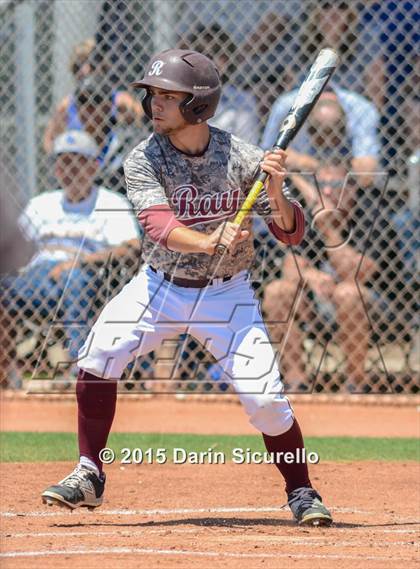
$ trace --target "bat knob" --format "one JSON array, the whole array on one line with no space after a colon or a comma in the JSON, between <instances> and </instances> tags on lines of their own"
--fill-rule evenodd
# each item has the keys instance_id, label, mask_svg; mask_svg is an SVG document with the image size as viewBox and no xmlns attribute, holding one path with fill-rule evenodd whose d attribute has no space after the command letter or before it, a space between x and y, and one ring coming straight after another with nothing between
<instances>
[{"instance_id":1,"label":"bat knob","mask_svg":"<svg viewBox=\"0 0 420 569\"><path fill-rule=\"evenodd\" d=\"M222 244L218 244L215 249L215 254L220 256L224 254L226 250L226 246Z\"/></svg>"}]
</instances>

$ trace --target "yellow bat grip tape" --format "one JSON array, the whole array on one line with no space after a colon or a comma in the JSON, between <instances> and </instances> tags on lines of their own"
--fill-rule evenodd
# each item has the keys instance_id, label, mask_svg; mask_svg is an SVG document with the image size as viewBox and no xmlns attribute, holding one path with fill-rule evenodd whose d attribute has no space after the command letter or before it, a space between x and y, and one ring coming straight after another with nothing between
<instances>
[{"instance_id":1,"label":"yellow bat grip tape","mask_svg":"<svg viewBox=\"0 0 420 569\"><path fill-rule=\"evenodd\" d=\"M257 180L253 185L239 212L237 214L233 221L234 224L241 225L243 221L253 206L259 194L264 186L264 182Z\"/></svg>"}]
</instances>

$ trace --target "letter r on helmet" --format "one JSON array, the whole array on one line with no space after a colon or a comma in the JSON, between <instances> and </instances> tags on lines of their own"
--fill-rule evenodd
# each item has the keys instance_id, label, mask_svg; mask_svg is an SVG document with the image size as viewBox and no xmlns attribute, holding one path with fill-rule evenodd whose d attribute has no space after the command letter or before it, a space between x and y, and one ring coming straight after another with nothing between
<instances>
[{"instance_id":1,"label":"letter r on helmet","mask_svg":"<svg viewBox=\"0 0 420 569\"><path fill-rule=\"evenodd\" d=\"M148 74L150 76L156 75L157 76L161 74L163 65L164 65L164 62L160 60L155 60L157 61L154 61Z\"/></svg>"}]
</instances>

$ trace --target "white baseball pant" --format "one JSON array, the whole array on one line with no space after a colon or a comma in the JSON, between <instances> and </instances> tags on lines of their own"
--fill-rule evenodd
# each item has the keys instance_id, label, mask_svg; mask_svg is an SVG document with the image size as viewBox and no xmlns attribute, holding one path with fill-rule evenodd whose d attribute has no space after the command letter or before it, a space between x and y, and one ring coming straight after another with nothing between
<instances>
[{"instance_id":1,"label":"white baseball pant","mask_svg":"<svg viewBox=\"0 0 420 569\"><path fill-rule=\"evenodd\" d=\"M231 382L254 427L265 434L273 436L286 432L292 425L294 418L292 409L287 398L282 394L283 388L275 356L261 314L259 303L254 294L246 271L242 271L226 282L216 278L213 284L201 289L180 287L165 280L161 272L154 273L147 264L140 271L104 308L79 353L78 367L99 377L110 379L119 379L127 365L136 357L150 352L159 347L163 340L186 333L192 335L208 349L223 368L226 380Z\"/></svg>"}]
</instances>

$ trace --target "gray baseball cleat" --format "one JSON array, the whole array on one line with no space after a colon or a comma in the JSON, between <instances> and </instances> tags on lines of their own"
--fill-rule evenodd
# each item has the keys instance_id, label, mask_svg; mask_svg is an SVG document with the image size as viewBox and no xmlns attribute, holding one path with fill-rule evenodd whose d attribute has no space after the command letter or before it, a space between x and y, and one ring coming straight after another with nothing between
<instances>
[{"instance_id":1,"label":"gray baseball cleat","mask_svg":"<svg viewBox=\"0 0 420 569\"><path fill-rule=\"evenodd\" d=\"M314 526L330 526L333 521L331 514L327 508L323 505L321 496L312 488L306 487L302 487L294 490L288 494L288 504L293 514L299 525Z\"/></svg>"},{"instance_id":2,"label":"gray baseball cleat","mask_svg":"<svg viewBox=\"0 0 420 569\"><path fill-rule=\"evenodd\" d=\"M42 493L42 502L50 506L55 505L66 507L72 510L79 507L87 507L90 511L101 505L103 501L103 496L105 484L105 473L98 477L94 471L84 466L78 464L72 473L66 477L57 484L49 487Z\"/></svg>"}]
</instances>

